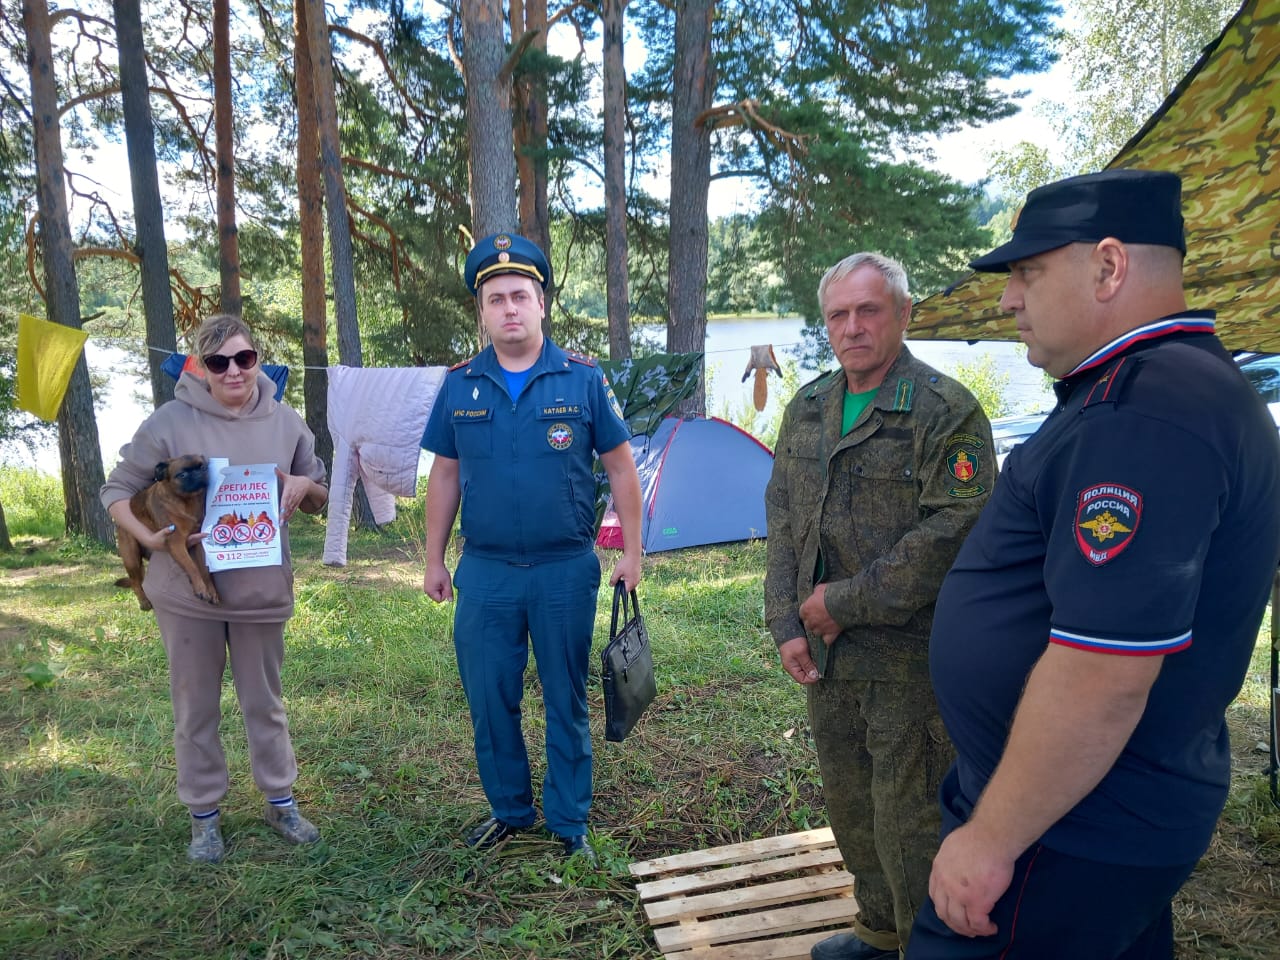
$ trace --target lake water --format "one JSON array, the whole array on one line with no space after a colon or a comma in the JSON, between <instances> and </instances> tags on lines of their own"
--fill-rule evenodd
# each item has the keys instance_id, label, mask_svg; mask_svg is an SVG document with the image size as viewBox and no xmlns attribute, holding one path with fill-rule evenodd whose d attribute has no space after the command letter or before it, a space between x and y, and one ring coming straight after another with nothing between
<instances>
[{"instance_id":1,"label":"lake water","mask_svg":"<svg viewBox=\"0 0 1280 960\"><path fill-rule=\"evenodd\" d=\"M798 364L794 351L802 342L803 321L798 318L764 318L715 321L708 324L706 358L711 384L707 406L709 414L723 416L751 406L753 381L740 382L754 344L772 344L779 363L785 368ZM1043 372L1029 364L1019 343L991 341L980 342L909 340L908 347L916 357L948 374L954 374L958 364L969 366L980 363L984 355L991 355L996 374L1009 377L1005 392L1011 414L1052 409L1055 399L1045 382ZM770 395L764 417L771 416L778 402L785 402L790 397L780 397L781 380L771 375L769 379ZM803 383L821 371L801 365L799 380Z\"/></svg>"},{"instance_id":2,"label":"lake water","mask_svg":"<svg viewBox=\"0 0 1280 960\"><path fill-rule=\"evenodd\" d=\"M772 344L777 358L784 368L798 363L793 351L802 341L803 321L797 318L717 320L708 324L706 356L711 387L707 406L709 414L738 420L752 411L753 381L740 382L753 344ZM150 384L135 372L140 369L140 362L124 350L92 338L86 345L86 359L93 373L105 376L106 388L99 397L97 424L106 470L117 461L120 447L130 440L135 429L150 411ZM1041 371L1030 366L1018 344L1003 342L909 341L910 350L918 357L946 373L953 373L958 363L970 365L980 362L985 353L992 356L997 373L1010 377L1005 392L1014 413L1051 409L1054 395L1046 386ZM22 447L0 443L0 463L33 465L48 474L60 471L56 441L39 450L34 458ZM769 402L762 417L769 418L789 397L782 396L782 381L771 374ZM640 328L655 342L665 344L665 334L660 330ZM819 371L802 366L799 378L803 383Z\"/></svg>"}]
</instances>

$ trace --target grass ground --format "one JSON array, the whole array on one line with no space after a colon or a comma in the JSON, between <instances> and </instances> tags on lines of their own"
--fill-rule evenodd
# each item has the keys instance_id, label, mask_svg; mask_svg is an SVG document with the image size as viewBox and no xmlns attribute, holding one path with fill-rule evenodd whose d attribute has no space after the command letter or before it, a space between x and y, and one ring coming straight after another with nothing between
<instances>
[{"instance_id":1,"label":"grass ground","mask_svg":"<svg viewBox=\"0 0 1280 960\"><path fill-rule=\"evenodd\" d=\"M114 556L80 542L15 535L17 550L0 556L0 957L57 959L150 958L658 957L625 867L632 860L823 825L821 792L800 689L781 674L761 616L762 543L657 555L648 559L642 597L660 675L660 696L632 739L621 745L603 742L600 687L591 688L597 767L593 817L602 870L560 861L558 843L532 832L486 854L465 849L457 835L487 814L472 758L469 722L452 655L449 607L435 606L421 595L420 511L412 506L384 533L354 533L347 568L321 566L322 522L294 521L298 606L288 632L284 683L301 771L296 795L324 833L319 845L287 847L261 822L260 797L251 782L234 694L226 688L223 725L233 783L222 810L230 855L221 865L198 867L186 862L187 818L176 798L165 660L153 618L111 582L120 574ZM1180 959L1261 960L1280 954L1280 814L1269 803L1265 782L1266 675L1262 643L1244 693L1231 712L1237 759L1235 783L1217 840L1176 904ZM532 672L526 730L535 764L542 750L542 722ZM598 637L606 634L608 609L602 593Z\"/></svg>"}]
</instances>

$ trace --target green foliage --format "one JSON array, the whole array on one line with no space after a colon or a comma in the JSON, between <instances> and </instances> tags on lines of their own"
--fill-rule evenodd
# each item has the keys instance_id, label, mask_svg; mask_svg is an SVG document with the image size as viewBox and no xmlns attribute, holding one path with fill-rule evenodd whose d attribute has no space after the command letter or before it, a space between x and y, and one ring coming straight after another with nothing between
<instances>
[{"instance_id":1,"label":"green foliage","mask_svg":"<svg viewBox=\"0 0 1280 960\"><path fill-rule=\"evenodd\" d=\"M743 214L712 227L708 302L712 312L788 312L802 305L795 292L812 286L814 265L845 246L849 232L864 232L868 205L882 203L883 234L907 237L898 250L922 279L942 258L925 234L952 235L963 246L950 203L931 192L900 217L893 201L913 186L885 159L908 152L912 137L1007 113L1012 102L986 80L1045 64L1049 3L1033 0L991 6L974 0L922 9L916 4L806 6L753 0L717 7L715 25L717 103L755 103L754 113L713 124L717 175L744 178L765 204L787 213L759 222ZM470 213L464 87L456 66L456 23L448 6L359 1L334 13L334 64L365 362L380 365L453 362L477 349L474 309L459 277ZM276 359L296 364L298 354L296 139L290 3L269 0L232 11L233 70L236 76L236 189L246 314L274 343ZM555 237L552 254L557 285L553 322L558 341L600 353L603 331L590 320L604 316L600 211L579 199L598 178L599 125L590 92L598 81L596 16L589 5L569 10L555 29L582 49L564 57L523 46L512 76L546 87L548 143L525 148L547 160ZM143 16L147 50L158 84L171 84L177 95L152 98L168 220L195 261L175 267L207 292L216 277L217 241L211 204L211 103L201 91L208 84L210 11L194 7L182 18ZM662 173L668 148L674 16L657 0L632 0L627 23L643 37L647 62L630 77L627 202L632 315L665 319L668 245L666 204L646 193L647 178ZM87 97L64 117L73 205L82 240L116 248L131 245L129 217L83 179L122 129L118 99ZM31 208L31 163L20 21L5 18L0 47L7 52L0 111L0 185L5 262L21 267L20 239ZM110 4L87 0L86 19L64 18L53 41L61 100L114 85ZM140 339L136 268L113 260L81 262L85 312L99 313L103 332ZM821 255L796 248L787 235L814 223ZM900 180L897 191L864 190L863 166L873 181ZM936 230L922 224L938 211Z\"/></svg>"},{"instance_id":2,"label":"green foliage","mask_svg":"<svg viewBox=\"0 0 1280 960\"><path fill-rule=\"evenodd\" d=\"M23 661L19 672L34 690L43 690L48 688L65 673L66 664L53 658L49 642L38 638L32 645L33 650L23 643L15 645L14 652Z\"/></svg>"},{"instance_id":3,"label":"green foliage","mask_svg":"<svg viewBox=\"0 0 1280 960\"><path fill-rule=\"evenodd\" d=\"M989 419L1008 415L1012 412L1006 394L1010 380L1010 374L998 372L996 360L991 353L984 353L977 360L970 363L957 362L953 370L948 372L971 391L980 404Z\"/></svg>"},{"instance_id":4,"label":"green foliage","mask_svg":"<svg viewBox=\"0 0 1280 960\"><path fill-rule=\"evenodd\" d=\"M709 226L707 304L707 312L739 316L765 313L782 314L788 310L777 260L772 256L774 252L755 224L754 218L741 213L711 221Z\"/></svg>"},{"instance_id":5,"label":"green foliage","mask_svg":"<svg viewBox=\"0 0 1280 960\"><path fill-rule=\"evenodd\" d=\"M1104 168L1157 109L1239 7L1239 0L1135 0L1125 5L1124 17L1116 17L1116 6L1107 0L1077 0L1071 25L1061 41L1063 55L1070 66L1077 107L1072 110L1060 103L1046 103L1042 111L1058 135L1052 149L1024 142L993 156L993 175L1006 195L1020 197L1032 188L1068 175Z\"/></svg>"},{"instance_id":6,"label":"green foliage","mask_svg":"<svg viewBox=\"0 0 1280 960\"><path fill-rule=\"evenodd\" d=\"M0 502L3 506L10 537L58 537L63 531L63 493L60 481L56 476L39 472L32 468L13 466L0 466Z\"/></svg>"}]
</instances>

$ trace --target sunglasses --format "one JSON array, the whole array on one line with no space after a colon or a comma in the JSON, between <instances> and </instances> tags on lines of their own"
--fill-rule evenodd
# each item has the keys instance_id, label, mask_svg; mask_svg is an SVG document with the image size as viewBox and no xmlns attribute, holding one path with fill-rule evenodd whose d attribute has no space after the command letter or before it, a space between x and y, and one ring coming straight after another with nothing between
<instances>
[{"instance_id":1,"label":"sunglasses","mask_svg":"<svg viewBox=\"0 0 1280 960\"><path fill-rule=\"evenodd\" d=\"M258 354L256 350L250 349L244 349L232 355L214 354L207 355L202 358L205 367L214 374L224 374L229 368L230 363L234 360L238 368L243 371L252 369L258 363Z\"/></svg>"}]
</instances>

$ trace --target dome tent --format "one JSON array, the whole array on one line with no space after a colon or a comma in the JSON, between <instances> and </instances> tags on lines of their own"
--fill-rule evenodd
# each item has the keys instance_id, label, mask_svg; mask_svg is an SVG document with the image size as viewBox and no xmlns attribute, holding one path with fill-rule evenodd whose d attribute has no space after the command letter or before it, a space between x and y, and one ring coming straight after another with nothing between
<instances>
[{"instance_id":1,"label":"dome tent","mask_svg":"<svg viewBox=\"0 0 1280 960\"><path fill-rule=\"evenodd\" d=\"M650 438L639 434L630 441L640 477L642 497L641 531L644 550L649 553L686 547L766 537L764 494L772 469L773 455L766 446L735 425L718 418L681 419L673 416L664 418ZM616 514L610 508L606 513L596 542L599 546L620 550L623 538Z\"/></svg>"}]
</instances>

